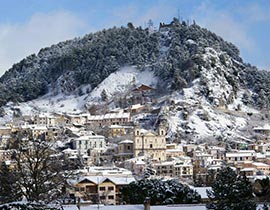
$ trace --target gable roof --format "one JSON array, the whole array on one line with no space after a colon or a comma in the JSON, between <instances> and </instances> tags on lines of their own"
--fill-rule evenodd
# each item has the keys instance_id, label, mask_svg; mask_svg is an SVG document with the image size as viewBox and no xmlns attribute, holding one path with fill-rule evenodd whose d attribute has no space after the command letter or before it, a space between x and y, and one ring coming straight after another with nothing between
<instances>
[{"instance_id":1,"label":"gable roof","mask_svg":"<svg viewBox=\"0 0 270 210\"><path fill-rule=\"evenodd\" d=\"M111 182L116 185L127 185L132 182L136 180L135 179L134 177L126 176L84 176L86 177L82 177L77 183L93 183L97 185L106 182Z\"/></svg>"},{"instance_id":2,"label":"gable roof","mask_svg":"<svg viewBox=\"0 0 270 210\"><path fill-rule=\"evenodd\" d=\"M146 91L153 90L155 89L151 87L143 84L138 87L132 90L136 92L139 91L137 92Z\"/></svg>"}]
</instances>

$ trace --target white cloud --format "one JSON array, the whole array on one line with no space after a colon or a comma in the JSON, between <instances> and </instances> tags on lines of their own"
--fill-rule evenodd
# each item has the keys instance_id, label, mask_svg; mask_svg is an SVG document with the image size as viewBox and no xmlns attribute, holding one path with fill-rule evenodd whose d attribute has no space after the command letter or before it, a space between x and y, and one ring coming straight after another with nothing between
<instances>
[{"instance_id":1,"label":"white cloud","mask_svg":"<svg viewBox=\"0 0 270 210\"><path fill-rule=\"evenodd\" d=\"M193 14L193 18L198 20L199 25L203 26L216 33L222 37L227 41L234 43L240 50L240 54L245 61L257 66L263 69L269 69L269 61L266 59L269 53L266 50L269 44L265 38L263 34L269 32L269 24L267 24L270 20L270 8L269 4L266 5L258 2L248 3L240 7L233 7L234 4L227 6L229 7L221 8L217 9L212 1L205 1L198 7L194 10ZM255 34L254 30L258 30ZM262 34L259 36L258 34Z\"/></svg>"},{"instance_id":2,"label":"white cloud","mask_svg":"<svg viewBox=\"0 0 270 210\"><path fill-rule=\"evenodd\" d=\"M204 2L201 6L197 8L197 9L193 15L193 19L198 20L199 25L200 25L216 33L226 40L231 42L243 49L250 51L254 50L255 46L255 43L249 35L248 30L249 30L249 26L238 20L237 20L231 15L226 11L219 10L219 11L216 10L212 8L211 3Z\"/></svg>"},{"instance_id":3,"label":"white cloud","mask_svg":"<svg viewBox=\"0 0 270 210\"><path fill-rule=\"evenodd\" d=\"M254 2L253 4L247 5L247 6L243 8L239 8L240 13L241 13L246 16L247 21L251 22L264 21L270 21L270 6L268 5L264 5Z\"/></svg>"},{"instance_id":4,"label":"white cloud","mask_svg":"<svg viewBox=\"0 0 270 210\"><path fill-rule=\"evenodd\" d=\"M222 15L215 15L215 17L216 18L212 17L205 18L201 20L202 25L216 33L220 35L226 40L232 42L238 46L242 48L244 48L249 51L253 51L251 50L254 49L254 44L250 37L248 35L248 30L245 26L240 23L239 23L230 17L224 14Z\"/></svg>"},{"instance_id":5,"label":"white cloud","mask_svg":"<svg viewBox=\"0 0 270 210\"><path fill-rule=\"evenodd\" d=\"M87 29L87 25L79 18L68 12L62 11L57 12L49 13L48 14L40 13L35 14L26 22L22 24L10 24L0 25L0 75L14 64L30 54L37 53L40 49L65 40L70 39L85 33Z\"/></svg>"}]
</instances>

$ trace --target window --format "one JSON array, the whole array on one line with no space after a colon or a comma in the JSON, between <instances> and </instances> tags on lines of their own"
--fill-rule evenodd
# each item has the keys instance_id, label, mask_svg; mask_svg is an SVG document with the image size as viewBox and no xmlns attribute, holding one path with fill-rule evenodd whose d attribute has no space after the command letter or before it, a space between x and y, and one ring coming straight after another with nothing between
<instances>
[{"instance_id":1,"label":"window","mask_svg":"<svg viewBox=\"0 0 270 210\"><path fill-rule=\"evenodd\" d=\"M105 187L100 187L99 190L101 191L105 191Z\"/></svg>"},{"instance_id":2,"label":"window","mask_svg":"<svg viewBox=\"0 0 270 210\"><path fill-rule=\"evenodd\" d=\"M107 198L104 196L100 196L100 200L105 200Z\"/></svg>"},{"instance_id":3,"label":"window","mask_svg":"<svg viewBox=\"0 0 270 210\"><path fill-rule=\"evenodd\" d=\"M115 196L112 195L108 196L108 198L109 200L113 200L115 198L113 197Z\"/></svg>"},{"instance_id":4,"label":"window","mask_svg":"<svg viewBox=\"0 0 270 210\"><path fill-rule=\"evenodd\" d=\"M139 135L139 131L137 131L137 135Z\"/></svg>"},{"instance_id":5,"label":"window","mask_svg":"<svg viewBox=\"0 0 270 210\"><path fill-rule=\"evenodd\" d=\"M108 187L109 192L110 191L113 191L114 189L114 187L112 186L110 187Z\"/></svg>"},{"instance_id":6,"label":"window","mask_svg":"<svg viewBox=\"0 0 270 210\"><path fill-rule=\"evenodd\" d=\"M127 150L130 150L131 149L130 146L127 146Z\"/></svg>"},{"instance_id":7,"label":"window","mask_svg":"<svg viewBox=\"0 0 270 210\"><path fill-rule=\"evenodd\" d=\"M153 146L154 145L150 144L150 148L153 148Z\"/></svg>"}]
</instances>

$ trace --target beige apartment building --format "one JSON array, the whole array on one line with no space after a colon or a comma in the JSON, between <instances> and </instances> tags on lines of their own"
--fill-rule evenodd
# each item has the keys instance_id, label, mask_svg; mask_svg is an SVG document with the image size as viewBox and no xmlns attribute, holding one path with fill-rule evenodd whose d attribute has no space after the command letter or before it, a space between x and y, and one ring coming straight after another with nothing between
<instances>
[{"instance_id":1,"label":"beige apartment building","mask_svg":"<svg viewBox=\"0 0 270 210\"><path fill-rule=\"evenodd\" d=\"M226 160L227 163L230 164L238 164L240 162L248 161L252 161L254 160L256 156L256 152L253 150L237 150L239 151L231 152L227 152L225 156Z\"/></svg>"},{"instance_id":2,"label":"beige apartment building","mask_svg":"<svg viewBox=\"0 0 270 210\"><path fill-rule=\"evenodd\" d=\"M191 163L189 163L189 164L182 161L165 161L167 162L157 163L154 166L154 167L156 171L156 175L158 176L173 177L192 177L193 175L193 167Z\"/></svg>"},{"instance_id":3,"label":"beige apartment building","mask_svg":"<svg viewBox=\"0 0 270 210\"><path fill-rule=\"evenodd\" d=\"M120 198L119 200L120 192L120 188L129 184L136 180L131 176L85 176L87 177L83 177L78 181L74 184L75 190L75 192L73 192L75 197L79 197L86 201L90 201L93 203L99 203L107 205L115 205L120 204Z\"/></svg>"}]
</instances>

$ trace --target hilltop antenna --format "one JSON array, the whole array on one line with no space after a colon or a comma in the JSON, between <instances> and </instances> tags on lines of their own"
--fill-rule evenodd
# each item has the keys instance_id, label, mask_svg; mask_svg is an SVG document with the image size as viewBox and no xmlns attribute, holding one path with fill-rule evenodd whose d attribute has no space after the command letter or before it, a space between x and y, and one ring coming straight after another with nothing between
<instances>
[{"instance_id":1,"label":"hilltop antenna","mask_svg":"<svg viewBox=\"0 0 270 210\"><path fill-rule=\"evenodd\" d=\"M177 13L177 17L179 22L180 22L180 9L178 7Z\"/></svg>"}]
</instances>

